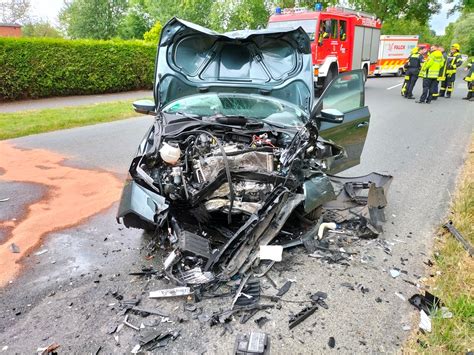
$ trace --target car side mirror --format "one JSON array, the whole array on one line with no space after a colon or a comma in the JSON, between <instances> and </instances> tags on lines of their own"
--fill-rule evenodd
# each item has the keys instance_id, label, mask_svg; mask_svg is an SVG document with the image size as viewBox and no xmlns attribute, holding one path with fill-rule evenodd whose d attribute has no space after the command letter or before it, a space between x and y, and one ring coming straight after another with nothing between
<instances>
[{"instance_id":1,"label":"car side mirror","mask_svg":"<svg viewBox=\"0 0 474 355\"><path fill-rule=\"evenodd\" d=\"M343 113L336 109L322 109L318 118L320 121L332 123L342 123L344 119L344 113Z\"/></svg>"},{"instance_id":2,"label":"car side mirror","mask_svg":"<svg viewBox=\"0 0 474 355\"><path fill-rule=\"evenodd\" d=\"M150 114L152 115L156 113L155 108L155 104L153 101L149 100L139 100L132 103L133 107L135 111L135 112L143 114Z\"/></svg>"}]
</instances>

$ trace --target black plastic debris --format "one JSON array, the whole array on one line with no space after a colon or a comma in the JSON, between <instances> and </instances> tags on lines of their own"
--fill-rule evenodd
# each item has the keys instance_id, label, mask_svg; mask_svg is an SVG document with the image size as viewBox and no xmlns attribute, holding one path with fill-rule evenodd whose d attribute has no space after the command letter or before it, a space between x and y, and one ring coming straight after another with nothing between
<instances>
[{"instance_id":1,"label":"black plastic debris","mask_svg":"<svg viewBox=\"0 0 474 355\"><path fill-rule=\"evenodd\" d=\"M322 307L323 308L327 309L329 308L325 301L323 300L327 299L327 293L320 291L319 291L314 294L311 295L310 298L313 304L316 304Z\"/></svg>"},{"instance_id":2,"label":"black plastic debris","mask_svg":"<svg viewBox=\"0 0 474 355\"><path fill-rule=\"evenodd\" d=\"M442 300L437 297L433 295L427 291L425 291L425 295L417 294L413 295L408 301L414 306L421 311L422 309L428 316L434 312L443 305Z\"/></svg>"},{"instance_id":3,"label":"black plastic debris","mask_svg":"<svg viewBox=\"0 0 474 355\"><path fill-rule=\"evenodd\" d=\"M267 334L259 332L252 332L249 334L239 334L236 339L234 350L234 355L266 355L270 353L270 340Z\"/></svg>"},{"instance_id":4,"label":"black plastic debris","mask_svg":"<svg viewBox=\"0 0 474 355\"><path fill-rule=\"evenodd\" d=\"M462 245L469 254L470 257L473 257L474 253L474 249L469 243L454 226L452 221L447 222L443 227L447 229Z\"/></svg>"},{"instance_id":5,"label":"black plastic debris","mask_svg":"<svg viewBox=\"0 0 474 355\"><path fill-rule=\"evenodd\" d=\"M330 348L334 348L336 343L335 340L335 338L334 337L330 337L328 341L328 345Z\"/></svg>"},{"instance_id":6,"label":"black plastic debris","mask_svg":"<svg viewBox=\"0 0 474 355\"><path fill-rule=\"evenodd\" d=\"M289 324L289 328L290 330L297 326L298 325L310 316L318 309L318 305L312 305L304 308L299 312L297 314L291 315L290 314Z\"/></svg>"},{"instance_id":7,"label":"black plastic debris","mask_svg":"<svg viewBox=\"0 0 474 355\"><path fill-rule=\"evenodd\" d=\"M161 310L154 308L154 309L139 307L134 306L136 307L132 307L130 310L141 315L141 316L145 317L151 314L154 315L158 315L164 317L169 317L169 314Z\"/></svg>"},{"instance_id":8,"label":"black plastic debris","mask_svg":"<svg viewBox=\"0 0 474 355\"><path fill-rule=\"evenodd\" d=\"M154 275L159 273L161 272L151 267L145 267L140 270L142 271L137 272L133 272L129 273L129 275L136 276L145 276Z\"/></svg>"},{"instance_id":9,"label":"black plastic debris","mask_svg":"<svg viewBox=\"0 0 474 355\"><path fill-rule=\"evenodd\" d=\"M270 321L270 319L264 316L261 317L255 320L255 323L259 326L257 327L262 328L263 325Z\"/></svg>"},{"instance_id":10,"label":"black plastic debris","mask_svg":"<svg viewBox=\"0 0 474 355\"><path fill-rule=\"evenodd\" d=\"M287 293L289 290L292 284L292 281L286 281L284 285L279 289L276 295L276 296L280 297Z\"/></svg>"},{"instance_id":11,"label":"black plastic debris","mask_svg":"<svg viewBox=\"0 0 474 355\"><path fill-rule=\"evenodd\" d=\"M241 281L246 283L240 286L238 290L234 304L234 308L239 308L244 307L255 304L259 301L260 297L260 280L257 278L249 278Z\"/></svg>"}]
</instances>

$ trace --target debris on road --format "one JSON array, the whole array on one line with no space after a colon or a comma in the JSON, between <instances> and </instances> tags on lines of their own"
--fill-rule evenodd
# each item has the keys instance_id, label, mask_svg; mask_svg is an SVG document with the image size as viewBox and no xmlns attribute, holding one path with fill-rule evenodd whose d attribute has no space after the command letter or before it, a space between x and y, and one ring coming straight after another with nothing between
<instances>
[{"instance_id":1,"label":"debris on road","mask_svg":"<svg viewBox=\"0 0 474 355\"><path fill-rule=\"evenodd\" d=\"M253 331L248 334L240 334L237 336L234 348L234 355L248 355L252 354L259 355L266 355L270 354L270 340L267 334Z\"/></svg>"},{"instance_id":2,"label":"debris on road","mask_svg":"<svg viewBox=\"0 0 474 355\"><path fill-rule=\"evenodd\" d=\"M469 244L469 243L454 226L452 221L447 222L443 227L447 229L462 245L469 254L470 258L474 256L474 247Z\"/></svg>"},{"instance_id":3,"label":"debris on road","mask_svg":"<svg viewBox=\"0 0 474 355\"><path fill-rule=\"evenodd\" d=\"M397 278L400 274L400 270L396 269L390 269L390 271L389 271L392 278Z\"/></svg>"},{"instance_id":4,"label":"debris on road","mask_svg":"<svg viewBox=\"0 0 474 355\"><path fill-rule=\"evenodd\" d=\"M43 348L38 348L36 352L37 352L38 355L56 355L57 353L57 351L56 351L60 346L60 344L54 342L47 347Z\"/></svg>"},{"instance_id":5,"label":"debris on road","mask_svg":"<svg viewBox=\"0 0 474 355\"><path fill-rule=\"evenodd\" d=\"M429 332L431 332L432 328L431 320L429 316L426 314L424 310L420 310L420 317L419 328L424 331Z\"/></svg>"},{"instance_id":6,"label":"debris on road","mask_svg":"<svg viewBox=\"0 0 474 355\"><path fill-rule=\"evenodd\" d=\"M163 298L172 297L187 296L192 294L191 289L190 287L175 287L177 288L170 289L166 289L154 291L149 292L149 298Z\"/></svg>"},{"instance_id":7,"label":"debris on road","mask_svg":"<svg viewBox=\"0 0 474 355\"><path fill-rule=\"evenodd\" d=\"M9 247L10 251L13 253L20 253L20 249L15 243L11 243Z\"/></svg>"},{"instance_id":8,"label":"debris on road","mask_svg":"<svg viewBox=\"0 0 474 355\"><path fill-rule=\"evenodd\" d=\"M425 295L416 294L409 298L409 302L419 310L423 310L426 314L430 315L438 310L442 305L442 301L437 297L425 290Z\"/></svg>"},{"instance_id":9,"label":"debris on road","mask_svg":"<svg viewBox=\"0 0 474 355\"><path fill-rule=\"evenodd\" d=\"M36 256L39 256L44 254L48 252L48 249L44 249L39 251L33 254Z\"/></svg>"},{"instance_id":10,"label":"debris on road","mask_svg":"<svg viewBox=\"0 0 474 355\"><path fill-rule=\"evenodd\" d=\"M280 297L287 293L289 290L293 282L289 280L287 281L286 281L284 285L279 289L276 295L276 296Z\"/></svg>"},{"instance_id":11,"label":"debris on road","mask_svg":"<svg viewBox=\"0 0 474 355\"><path fill-rule=\"evenodd\" d=\"M0 199L0 202L6 202L10 200L10 198L2 198L4 199Z\"/></svg>"},{"instance_id":12,"label":"debris on road","mask_svg":"<svg viewBox=\"0 0 474 355\"><path fill-rule=\"evenodd\" d=\"M259 256L260 260L271 260L277 262L281 262L282 260L283 246L277 245L260 245L260 247Z\"/></svg>"},{"instance_id":13,"label":"debris on road","mask_svg":"<svg viewBox=\"0 0 474 355\"><path fill-rule=\"evenodd\" d=\"M290 330L297 326L298 325L310 316L318 309L317 305L314 304L306 307L296 314L292 315L290 315L289 324L289 328Z\"/></svg>"},{"instance_id":14,"label":"debris on road","mask_svg":"<svg viewBox=\"0 0 474 355\"><path fill-rule=\"evenodd\" d=\"M330 337L328 341L328 345L330 348L334 348L336 344L335 338L334 337Z\"/></svg>"}]
</instances>

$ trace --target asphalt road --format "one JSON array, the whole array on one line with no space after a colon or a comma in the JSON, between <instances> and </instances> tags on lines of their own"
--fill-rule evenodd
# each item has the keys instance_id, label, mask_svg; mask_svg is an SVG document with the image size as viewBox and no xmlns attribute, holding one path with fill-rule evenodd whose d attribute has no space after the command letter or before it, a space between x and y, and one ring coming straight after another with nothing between
<instances>
[{"instance_id":1,"label":"asphalt road","mask_svg":"<svg viewBox=\"0 0 474 355\"><path fill-rule=\"evenodd\" d=\"M51 174L49 181L41 182L42 175L34 170L24 178L15 173L15 163L4 167L6 159L0 161L0 199L10 197L8 201L0 203L0 254L11 244L11 235L22 237L16 230L23 227L32 238L41 238L40 245L24 251L21 259L14 259L16 275L0 270L7 283L0 291L0 352L6 347L5 353L29 353L57 341L63 352L94 353L100 346L104 353L128 353L137 342L135 330L125 327L115 337L107 332L123 318L118 315L118 300L111 295L115 290L126 299L141 298L144 306L156 307L187 319L181 323L159 323L160 329L181 329L181 336L158 352L231 353L236 333L258 328L253 319L244 325L232 321L234 333L221 335L222 328L205 326L182 308L183 300L156 301L147 299L147 291L165 287L162 280L147 281L127 275L145 265L159 266L162 261L159 257L149 260L144 257L151 238L138 231L124 229L115 223L114 216L117 206L112 200L120 194L114 179L123 179L137 145L152 120L146 117L31 136L0 143L0 148L15 158L30 161L39 169L65 169L64 173ZM407 299L418 290L401 279L413 281L429 272L423 262L428 259L436 228L447 217L449 201L472 134L472 103L461 100L466 90L463 81L457 81L453 99L440 99L430 105L422 105L400 97L400 78L385 77L368 79L365 98L372 114L368 137L360 165L344 175L361 175L374 171L393 175L384 234L377 240L360 242L359 253L349 266L323 264L307 256L303 249L296 249L284 254L284 260L268 273L279 287L289 278L296 281L285 296L287 300L307 299L307 292L323 291L328 293L328 309L321 309L292 331L288 331L288 314L300 311L302 304L283 302L282 308L259 313L255 318L265 316L271 319L260 329L270 334L272 353L361 352L398 352L409 333L402 328L407 325L416 330L417 316L410 304L398 297L397 292ZM82 199L62 207L60 221L47 211L58 198L58 191L75 192L73 182L62 190L61 179L76 181L97 198L104 208L90 216ZM230 300L225 298L200 302L204 314L228 306ZM143 323L145 328L161 318L156 316L143 317L131 315L129 321L138 326ZM47 215L47 225L30 221L35 211ZM387 272L393 266L407 272L394 280ZM378 241L386 241L392 249L391 257L382 251ZM272 295L277 292L263 279L264 292ZM329 337L335 337L336 347L330 350L327 344ZM99 195L103 190L112 191L110 196ZM353 291L340 283L354 284ZM419 96L420 82L414 92ZM41 233L35 229L36 224L43 229ZM14 177L16 181L7 181L6 177Z\"/></svg>"}]
</instances>

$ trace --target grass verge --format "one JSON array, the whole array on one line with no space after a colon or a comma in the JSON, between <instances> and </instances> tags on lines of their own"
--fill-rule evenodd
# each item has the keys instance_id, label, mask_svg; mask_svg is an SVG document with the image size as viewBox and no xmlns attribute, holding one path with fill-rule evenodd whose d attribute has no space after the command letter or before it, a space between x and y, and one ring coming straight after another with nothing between
<instances>
[{"instance_id":1,"label":"grass verge","mask_svg":"<svg viewBox=\"0 0 474 355\"><path fill-rule=\"evenodd\" d=\"M453 318L444 319L439 315L432 316L432 332L426 334L416 333L408 342L406 350L434 353L466 353L474 350L474 258L469 257L468 253L456 239L448 232L443 229L438 234L434 255L435 265L430 273L435 274L426 285L430 286L430 291L441 299L453 314ZM473 137L464 169L459 182L458 188L451 207L450 219L466 240L474 246L474 137Z\"/></svg>"},{"instance_id":2,"label":"grass verge","mask_svg":"<svg viewBox=\"0 0 474 355\"><path fill-rule=\"evenodd\" d=\"M112 121L132 117L137 115L132 108L132 101L119 101L89 105L38 110L21 111L10 113L0 113L0 140L24 136L58 130Z\"/></svg>"}]
</instances>

